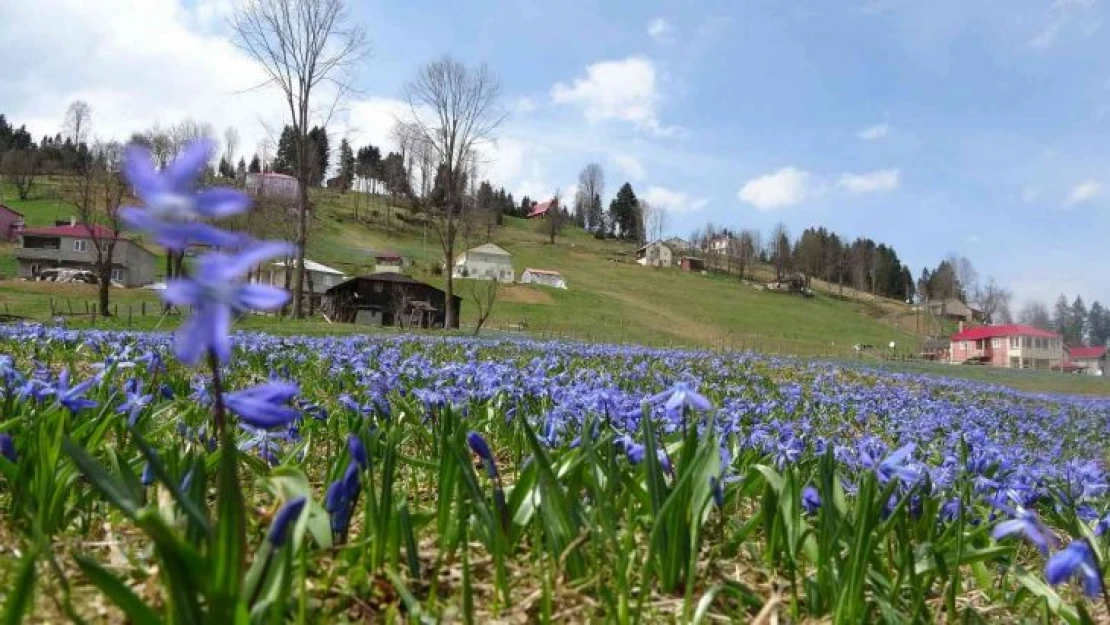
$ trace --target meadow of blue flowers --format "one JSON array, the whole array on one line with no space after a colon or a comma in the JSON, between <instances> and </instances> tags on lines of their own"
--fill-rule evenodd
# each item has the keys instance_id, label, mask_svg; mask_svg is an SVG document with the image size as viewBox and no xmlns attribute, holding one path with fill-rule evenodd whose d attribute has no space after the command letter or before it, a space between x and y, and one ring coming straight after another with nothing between
<instances>
[{"instance_id":1,"label":"meadow of blue flowers","mask_svg":"<svg viewBox=\"0 0 1110 625\"><path fill-rule=\"evenodd\" d=\"M103 619L144 623L400 621L679 622L819 619L835 622L1033 621L1081 623L1108 618L1103 573L1110 550L1105 440L1110 432L1110 400L1031 394L971 383L758 356L594 345L433 337L280 337L232 332L237 314L283 306L286 293L240 280L257 263L288 251L285 243L258 242L218 229L212 222L250 207L236 190L197 190L193 183L211 145L197 144L164 172L155 172L141 149L129 151L126 170L144 205L125 212L128 223L171 249L202 241L223 249L200 257L192 275L170 284L165 298L193 312L175 333L125 333L26 325L0 328L0 537L10 545L0 563L0 594L5 622Z\"/></svg>"}]
</instances>

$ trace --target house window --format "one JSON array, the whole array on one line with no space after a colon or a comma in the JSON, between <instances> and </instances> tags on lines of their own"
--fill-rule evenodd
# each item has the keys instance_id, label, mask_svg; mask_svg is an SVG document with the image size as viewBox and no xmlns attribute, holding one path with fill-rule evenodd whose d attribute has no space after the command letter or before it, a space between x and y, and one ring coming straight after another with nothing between
<instances>
[{"instance_id":1,"label":"house window","mask_svg":"<svg viewBox=\"0 0 1110 625\"><path fill-rule=\"evenodd\" d=\"M1021 362L1019 357L1011 357L1009 364L1010 368L1020 368Z\"/></svg>"},{"instance_id":2,"label":"house window","mask_svg":"<svg viewBox=\"0 0 1110 625\"><path fill-rule=\"evenodd\" d=\"M113 268L111 271L111 280L119 282L122 282L123 278L122 274L122 270L119 268Z\"/></svg>"},{"instance_id":3,"label":"house window","mask_svg":"<svg viewBox=\"0 0 1110 625\"><path fill-rule=\"evenodd\" d=\"M1002 339L998 338L992 338L991 343L991 347L994 348L998 348L1002 347Z\"/></svg>"},{"instance_id":4,"label":"house window","mask_svg":"<svg viewBox=\"0 0 1110 625\"><path fill-rule=\"evenodd\" d=\"M1020 349L1020 338L1016 337L1010 337L1010 345L1011 349Z\"/></svg>"},{"instance_id":5,"label":"house window","mask_svg":"<svg viewBox=\"0 0 1110 625\"><path fill-rule=\"evenodd\" d=\"M77 239L74 242L73 250L76 252L83 252L87 251L87 240Z\"/></svg>"},{"instance_id":6,"label":"house window","mask_svg":"<svg viewBox=\"0 0 1110 625\"><path fill-rule=\"evenodd\" d=\"M35 263L31 263L33 264L30 264L30 272L32 276L36 276L39 274L40 268L39 264Z\"/></svg>"}]
</instances>

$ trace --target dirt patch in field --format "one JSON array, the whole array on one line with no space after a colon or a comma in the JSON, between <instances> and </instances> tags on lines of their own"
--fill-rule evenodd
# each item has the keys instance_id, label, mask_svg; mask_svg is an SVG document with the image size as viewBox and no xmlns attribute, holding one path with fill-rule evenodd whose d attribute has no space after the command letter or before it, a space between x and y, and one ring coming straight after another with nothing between
<instances>
[{"instance_id":1,"label":"dirt patch in field","mask_svg":"<svg viewBox=\"0 0 1110 625\"><path fill-rule=\"evenodd\" d=\"M518 285L509 286L503 287L498 297L503 301L515 303L532 304L550 304L554 302L548 293L533 287Z\"/></svg>"}]
</instances>

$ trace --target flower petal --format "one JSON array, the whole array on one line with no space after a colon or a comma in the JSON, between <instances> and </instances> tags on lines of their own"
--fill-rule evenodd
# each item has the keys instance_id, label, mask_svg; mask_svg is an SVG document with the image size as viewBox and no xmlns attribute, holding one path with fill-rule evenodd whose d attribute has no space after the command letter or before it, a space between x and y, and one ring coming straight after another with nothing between
<instances>
[{"instance_id":1,"label":"flower petal","mask_svg":"<svg viewBox=\"0 0 1110 625\"><path fill-rule=\"evenodd\" d=\"M181 306L194 306L200 302L202 295L202 290L195 281L187 279L175 279L166 283L166 287L161 296L163 300L171 304Z\"/></svg>"},{"instance_id":2,"label":"flower petal","mask_svg":"<svg viewBox=\"0 0 1110 625\"><path fill-rule=\"evenodd\" d=\"M243 309L258 310L271 310L280 308L288 302L290 298L289 292L283 288L258 284L248 284L240 287L238 291L238 302Z\"/></svg>"},{"instance_id":3,"label":"flower petal","mask_svg":"<svg viewBox=\"0 0 1110 625\"><path fill-rule=\"evenodd\" d=\"M176 159L167 166L163 174L169 186L176 190L183 190L192 188L195 181L203 171L214 149L214 141L204 138L191 143L178 155Z\"/></svg>"},{"instance_id":4,"label":"flower petal","mask_svg":"<svg viewBox=\"0 0 1110 625\"><path fill-rule=\"evenodd\" d=\"M218 187L200 191L196 195L196 211L207 218L215 219L227 217L241 213L249 208L251 200L246 194L235 189L224 187Z\"/></svg>"},{"instance_id":5,"label":"flower petal","mask_svg":"<svg viewBox=\"0 0 1110 625\"><path fill-rule=\"evenodd\" d=\"M123 162L123 172L129 182L135 189L138 195L144 196L163 191L165 186L164 182L153 167L151 152L146 147L132 143L125 150Z\"/></svg>"}]
</instances>

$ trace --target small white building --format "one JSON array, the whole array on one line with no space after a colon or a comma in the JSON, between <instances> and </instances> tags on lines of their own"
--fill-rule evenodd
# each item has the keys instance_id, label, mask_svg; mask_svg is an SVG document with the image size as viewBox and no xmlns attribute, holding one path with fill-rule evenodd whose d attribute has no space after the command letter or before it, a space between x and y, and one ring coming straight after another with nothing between
<instances>
[{"instance_id":1,"label":"small white building","mask_svg":"<svg viewBox=\"0 0 1110 625\"><path fill-rule=\"evenodd\" d=\"M387 253L379 253L375 255L375 273L404 273L403 269L406 265L406 261L405 257L399 254Z\"/></svg>"},{"instance_id":2,"label":"small white building","mask_svg":"<svg viewBox=\"0 0 1110 625\"><path fill-rule=\"evenodd\" d=\"M247 173L245 180L245 189L249 195L271 197L292 200L299 200L299 187L297 179L293 176L272 172L265 173Z\"/></svg>"},{"instance_id":3,"label":"small white building","mask_svg":"<svg viewBox=\"0 0 1110 625\"><path fill-rule=\"evenodd\" d=\"M509 252L494 244L489 243L471 249L459 255L456 259L452 274L454 278L487 279L510 283L514 281L515 274L512 264L512 256Z\"/></svg>"},{"instance_id":4,"label":"small white building","mask_svg":"<svg viewBox=\"0 0 1110 625\"><path fill-rule=\"evenodd\" d=\"M520 279L520 283L525 284L539 284L554 288L567 289L566 281L560 273L556 271L530 268L526 268L522 273Z\"/></svg>"},{"instance_id":5,"label":"small white building","mask_svg":"<svg viewBox=\"0 0 1110 625\"><path fill-rule=\"evenodd\" d=\"M637 263L643 266L662 267L670 267L673 263L673 253L670 247L662 241L655 241L637 250Z\"/></svg>"},{"instance_id":6,"label":"small white building","mask_svg":"<svg viewBox=\"0 0 1110 625\"><path fill-rule=\"evenodd\" d=\"M343 272L305 258L305 267L307 271L305 278L305 289L308 290L310 284L312 294L317 295L322 293L346 280L347 276ZM258 275L253 276L254 282L280 287L284 287L286 283L286 272L291 270L289 277L290 285L295 278L296 260L287 266L286 261L276 261L263 266Z\"/></svg>"}]
</instances>

